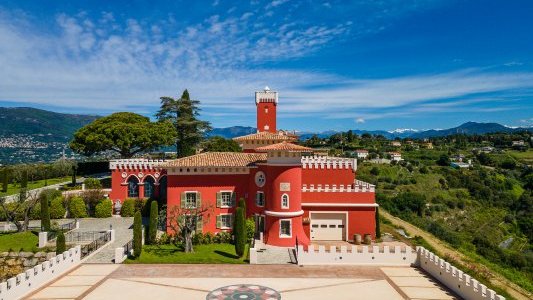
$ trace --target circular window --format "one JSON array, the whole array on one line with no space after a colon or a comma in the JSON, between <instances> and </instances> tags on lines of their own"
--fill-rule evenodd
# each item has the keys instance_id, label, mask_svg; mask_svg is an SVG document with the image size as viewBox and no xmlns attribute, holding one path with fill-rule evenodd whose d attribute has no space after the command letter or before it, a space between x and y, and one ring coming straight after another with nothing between
<instances>
[{"instance_id":1,"label":"circular window","mask_svg":"<svg viewBox=\"0 0 533 300\"><path fill-rule=\"evenodd\" d=\"M266 182L266 178L264 172L260 171L256 173L255 178L255 182L258 187L262 187L264 186Z\"/></svg>"}]
</instances>

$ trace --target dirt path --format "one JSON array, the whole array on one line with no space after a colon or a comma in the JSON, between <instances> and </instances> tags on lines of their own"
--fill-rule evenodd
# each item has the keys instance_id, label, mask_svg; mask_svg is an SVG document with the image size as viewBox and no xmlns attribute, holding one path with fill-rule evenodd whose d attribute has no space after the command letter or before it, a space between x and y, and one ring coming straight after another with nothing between
<instances>
[{"instance_id":1,"label":"dirt path","mask_svg":"<svg viewBox=\"0 0 533 300\"><path fill-rule=\"evenodd\" d=\"M533 299L533 295L499 274L493 271L484 265L477 263L472 263L466 256L454 249L431 234L399 218L393 216L382 209L380 209L380 214L392 222L396 226L403 227L412 237L417 235L421 237L437 250L441 255L446 256L467 266L479 273L490 274L490 283L506 291L514 298L518 300L526 300Z\"/></svg>"}]
</instances>

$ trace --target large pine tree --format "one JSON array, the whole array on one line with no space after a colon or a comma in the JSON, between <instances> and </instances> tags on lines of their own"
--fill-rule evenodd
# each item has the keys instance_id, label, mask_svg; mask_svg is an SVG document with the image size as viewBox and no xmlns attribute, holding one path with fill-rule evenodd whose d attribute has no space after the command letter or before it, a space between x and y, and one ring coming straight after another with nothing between
<instances>
[{"instance_id":1,"label":"large pine tree","mask_svg":"<svg viewBox=\"0 0 533 300\"><path fill-rule=\"evenodd\" d=\"M195 154L195 148L204 137L205 132L211 129L210 123L198 119L200 109L199 107L200 101L196 100L191 100L188 91L185 89L181 97L177 99L170 97L161 97L161 107L156 116L160 121L165 120L170 120L174 125L177 133L176 148L177 157L183 157Z\"/></svg>"}]
</instances>

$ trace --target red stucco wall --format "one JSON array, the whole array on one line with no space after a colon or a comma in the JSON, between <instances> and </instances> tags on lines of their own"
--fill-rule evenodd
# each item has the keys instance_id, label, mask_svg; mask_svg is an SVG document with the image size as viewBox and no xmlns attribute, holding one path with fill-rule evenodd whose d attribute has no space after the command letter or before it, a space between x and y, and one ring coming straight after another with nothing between
<instances>
[{"instance_id":1,"label":"red stucco wall","mask_svg":"<svg viewBox=\"0 0 533 300\"><path fill-rule=\"evenodd\" d=\"M276 107L275 103L271 102L261 102L257 104L257 129L259 132L268 131L266 132L277 133L276 122ZM264 130L265 125L269 126L269 130ZM265 108L268 108L268 113L265 113Z\"/></svg>"}]
</instances>

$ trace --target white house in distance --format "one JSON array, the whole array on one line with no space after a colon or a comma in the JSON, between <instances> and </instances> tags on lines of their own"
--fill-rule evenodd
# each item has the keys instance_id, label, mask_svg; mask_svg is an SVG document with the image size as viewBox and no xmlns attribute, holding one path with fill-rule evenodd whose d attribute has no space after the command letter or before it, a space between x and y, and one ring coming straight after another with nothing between
<instances>
[{"instance_id":1,"label":"white house in distance","mask_svg":"<svg viewBox=\"0 0 533 300\"><path fill-rule=\"evenodd\" d=\"M397 141L392 141L391 144L392 146L397 147L401 147L401 142Z\"/></svg>"},{"instance_id":2,"label":"white house in distance","mask_svg":"<svg viewBox=\"0 0 533 300\"><path fill-rule=\"evenodd\" d=\"M390 157L391 161L400 161L402 160L401 155L401 153L397 152L389 152Z\"/></svg>"},{"instance_id":3,"label":"white house in distance","mask_svg":"<svg viewBox=\"0 0 533 300\"><path fill-rule=\"evenodd\" d=\"M358 159L365 159L367 158L369 154L368 150L362 149L357 149L359 150L355 150L356 155Z\"/></svg>"}]
</instances>

